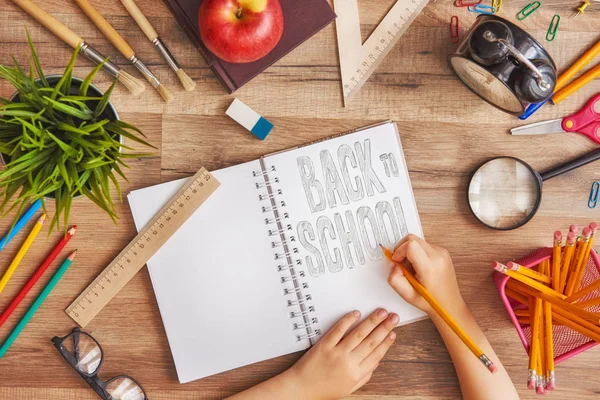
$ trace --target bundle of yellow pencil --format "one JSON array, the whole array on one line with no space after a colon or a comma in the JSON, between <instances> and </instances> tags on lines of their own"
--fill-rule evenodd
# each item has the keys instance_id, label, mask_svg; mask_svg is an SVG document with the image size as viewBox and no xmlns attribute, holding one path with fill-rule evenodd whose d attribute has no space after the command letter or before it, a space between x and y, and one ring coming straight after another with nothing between
<instances>
[{"instance_id":1,"label":"bundle of yellow pencil","mask_svg":"<svg viewBox=\"0 0 600 400\"><path fill-rule=\"evenodd\" d=\"M497 271L510 277L504 290L508 297L522 304L526 307L514 311L521 325L530 325L531 335L529 356L528 387L541 395L556 388L554 365L554 349L553 326L562 326L567 327L595 341L600 343L600 314L597 307L600 306L600 278L585 287L581 287L594 241L594 237L598 227L598 223L592 223L582 230L581 236L577 237L578 228L572 225L563 247L562 233L558 231L554 233L552 257L544 260L534 269L529 269L513 262L506 265L496 262L492 262L492 267Z\"/></svg>"}]
</instances>

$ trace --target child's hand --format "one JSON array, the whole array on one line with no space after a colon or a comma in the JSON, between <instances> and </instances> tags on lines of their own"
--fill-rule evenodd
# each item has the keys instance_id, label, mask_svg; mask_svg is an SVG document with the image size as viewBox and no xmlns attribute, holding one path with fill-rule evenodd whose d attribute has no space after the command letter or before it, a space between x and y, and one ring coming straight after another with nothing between
<instances>
[{"instance_id":1,"label":"child's hand","mask_svg":"<svg viewBox=\"0 0 600 400\"><path fill-rule=\"evenodd\" d=\"M370 380L372 374L396 338L396 334L392 331L397 325L399 318L397 314L388 314L384 309L378 309L365 320L344 337L353 324L360 320L360 314L357 310L346 315L311 349L291 368L284 373L295 382L295 386L302 394L302 399L321 400L338 399L349 395L361 387Z\"/></svg>"},{"instance_id":2,"label":"child's hand","mask_svg":"<svg viewBox=\"0 0 600 400\"><path fill-rule=\"evenodd\" d=\"M408 260L414 268L416 277L427 289L435 299L446 307L461 307L465 305L458 286L452 261L448 252L443 248L429 244L422 239L411 234L400 241L395 249L393 260L399 263ZM389 283L404 300L431 315L432 310L428 303L417 293L404 276L400 267L392 262L392 269L388 279Z\"/></svg>"}]
</instances>

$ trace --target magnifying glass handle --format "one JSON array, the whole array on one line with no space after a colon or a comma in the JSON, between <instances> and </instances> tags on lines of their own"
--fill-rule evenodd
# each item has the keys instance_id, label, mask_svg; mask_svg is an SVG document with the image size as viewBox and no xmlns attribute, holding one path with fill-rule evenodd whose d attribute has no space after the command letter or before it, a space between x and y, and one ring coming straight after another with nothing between
<instances>
[{"instance_id":1,"label":"magnifying glass handle","mask_svg":"<svg viewBox=\"0 0 600 400\"><path fill-rule=\"evenodd\" d=\"M558 176L575 169L597 160L600 159L600 148L599 148L577 159L568 162L564 164L554 168L541 174L542 181L545 181L554 177Z\"/></svg>"}]
</instances>

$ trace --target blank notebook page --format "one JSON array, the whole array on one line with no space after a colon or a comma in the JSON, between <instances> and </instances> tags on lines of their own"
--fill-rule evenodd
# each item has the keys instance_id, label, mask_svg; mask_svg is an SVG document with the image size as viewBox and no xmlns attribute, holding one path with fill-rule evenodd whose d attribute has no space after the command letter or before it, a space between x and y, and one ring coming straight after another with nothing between
<instances>
[{"instance_id":1,"label":"blank notebook page","mask_svg":"<svg viewBox=\"0 0 600 400\"><path fill-rule=\"evenodd\" d=\"M309 346L308 340L298 341L293 331L286 300L265 223L252 172L260 169L259 161L255 161L212 173L222 185L170 239L147 264L180 381L182 383L278 356L305 349ZM132 192L128 197L138 231L143 228L180 188L185 180L179 180Z\"/></svg>"}]
</instances>

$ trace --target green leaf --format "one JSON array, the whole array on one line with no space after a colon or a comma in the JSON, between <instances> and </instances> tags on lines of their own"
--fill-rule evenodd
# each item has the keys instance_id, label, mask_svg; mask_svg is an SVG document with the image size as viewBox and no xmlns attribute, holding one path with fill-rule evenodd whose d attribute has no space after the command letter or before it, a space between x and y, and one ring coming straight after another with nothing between
<instances>
[{"instance_id":1,"label":"green leaf","mask_svg":"<svg viewBox=\"0 0 600 400\"><path fill-rule=\"evenodd\" d=\"M77 150L70 146L65 143L50 132L48 130L48 134L58 145L58 146L70 156L73 157L77 157L78 153Z\"/></svg>"},{"instance_id":2,"label":"green leaf","mask_svg":"<svg viewBox=\"0 0 600 400\"><path fill-rule=\"evenodd\" d=\"M98 104L94 112L94 118L97 118L101 116L104 112L109 102L109 99L116 85L117 81L116 79L109 88L104 94Z\"/></svg>"},{"instance_id":3,"label":"green leaf","mask_svg":"<svg viewBox=\"0 0 600 400\"><path fill-rule=\"evenodd\" d=\"M28 42L31 52L31 54L38 76L41 81L43 86L45 87L49 87L49 84L41 67L38 56L32 41L31 37L27 28L26 26L25 28Z\"/></svg>"},{"instance_id":4,"label":"green leaf","mask_svg":"<svg viewBox=\"0 0 600 400\"><path fill-rule=\"evenodd\" d=\"M45 96L44 95L43 99L52 105L54 109L62 112L71 116L84 120L90 120L93 118L93 114L90 109L90 111L84 111L74 107L66 105L49 97Z\"/></svg>"},{"instance_id":5,"label":"green leaf","mask_svg":"<svg viewBox=\"0 0 600 400\"><path fill-rule=\"evenodd\" d=\"M108 59L105 59L102 63L98 64L86 77L82 83L82 84L79 91L80 96L86 96L91 83L95 76L103 67Z\"/></svg>"}]
</instances>

